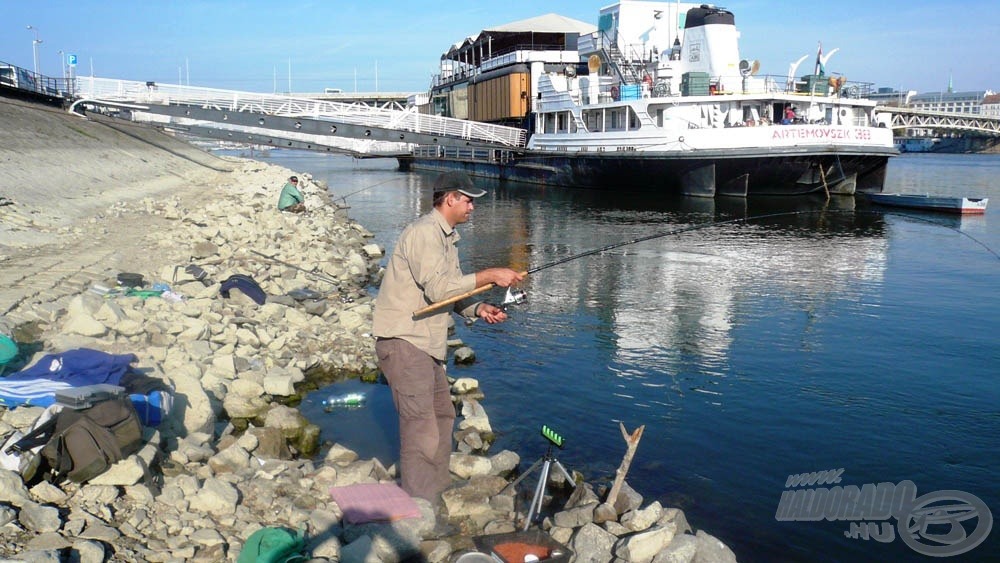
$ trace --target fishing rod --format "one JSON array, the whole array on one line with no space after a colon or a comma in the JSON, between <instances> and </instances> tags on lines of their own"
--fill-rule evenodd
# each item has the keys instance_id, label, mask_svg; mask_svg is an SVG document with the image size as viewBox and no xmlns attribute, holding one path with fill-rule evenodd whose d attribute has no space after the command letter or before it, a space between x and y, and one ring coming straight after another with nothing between
<instances>
[{"instance_id":1,"label":"fishing rod","mask_svg":"<svg viewBox=\"0 0 1000 563\"><path fill-rule=\"evenodd\" d=\"M331 284L336 286L340 283L336 280L330 277L310 271L295 265L267 255L251 249L246 249L250 252L266 259L294 269L300 271L317 279Z\"/></svg>"},{"instance_id":2,"label":"fishing rod","mask_svg":"<svg viewBox=\"0 0 1000 563\"><path fill-rule=\"evenodd\" d=\"M391 178L349 193L341 196L337 196L333 198L333 202L339 201L343 201L346 205L346 198L368 190L391 182L406 179L397 177L398 178Z\"/></svg>"},{"instance_id":3,"label":"fishing rod","mask_svg":"<svg viewBox=\"0 0 1000 563\"><path fill-rule=\"evenodd\" d=\"M519 272L522 275L528 275L572 261L622 247L650 240L721 225L775 217L823 212L825 210L812 210L810 211L801 211L766 214L689 226L660 232L613 244L579 253ZM413 312L413 318L422 316L446 306L450 305L494 288L495 284L490 283L467 292L432 304Z\"/></svg>"},{"instance_id":4,"label":"fishing rod","mask_svg":"<svg viewBox=\"0 0 1000 563\"><path fill-rule=\"evenodd\" d=\"M759 219L830 212L839 213L895 214L920 220L932 224L952 229L969 238L984 248L1000 260L1000 255L984 243L957 228L935 221L903 213L890 211L838 210L819 209L815 210L773 213L713 222L674 229L608 245L576 254L520 272L523 275L528 275L581 258L597 254L625 246L663 237L694 231L716 226L749 221ZM495 284L490 283L460 295L434 303L413 313L414 318L422 316L446 306L487 291L495 287ZM524 300L523 292L513 298L519 300Z\"/></svg>"}]
</instances>

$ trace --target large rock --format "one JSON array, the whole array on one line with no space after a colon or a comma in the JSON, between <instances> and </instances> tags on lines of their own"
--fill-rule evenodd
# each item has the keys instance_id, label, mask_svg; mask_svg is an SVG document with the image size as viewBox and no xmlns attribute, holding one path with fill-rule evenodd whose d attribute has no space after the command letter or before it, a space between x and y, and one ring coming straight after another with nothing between
<instances>
[{"instance_id":1,"label":"large rock","mask_svg":"<svg viewBox=\"0 0 1000 563\"><path fill-rule=\"evenodd\" d=\"M215 515L228 515L234 513L239 499L239 491L232 485L217 478L208 478L198 493L189 498L191 509Z\"/></svg>"},{"instance_id":2,"label":"large rock","mask_svg":"<svg viewBox=\"0 0 1000 563\"><path fill-rule=\"evenodd\" d=\"M695 536L698 544L697 552L693 560L694 563L736 563L736 558L732 550L721 541L713 536L699 529Z\"/></svg>"},{"instance_id":3,"label":"large rock","mask_svg":"<svg viewBox=\"0 0 1000 563\"><path fill-rule=\"evenodd\" d=\"M576 555L575 563L605 563L613 560L612 549L617 538L593 523L589 523L581 527L574 536L570 545Z\"/></svg>"},{"instance_id":4,"label":"large rock","mask_svg":"<svg viewBox=\"0 0 1000 563\"><path fill-rule=\"evenodd\" d=\"M619 558L635 562L648 561L669 545L674 536L673 530L661 527L655 527L646 531L621 538L615 543L614 554Z\"/></svg>"},{"instance_id":5,"label":"large rock","mask_svg":"<svg viewBox=\"0 0 1000 563\"><path fill-rule=\"evenodd\" d=\"M188 374L176 373L171 376L175 390L174 397L173 414L182 421L185 434L195 432L213 433L216 418L210 400L198 380Z\"/></svg>"},{"instance_id":6,"label":"large rock","mask_svg":"<svg viewBox=\"0 0 1000 563\"><path fill-rule=\"evenodd\" d=\"M679 534L674 537L670 544L653 558L652 563L691 563L696 555L698 548L698 540L694 535L688 534Z\"/></svg>"},{"instance_id":7,"label":"large rock","mask_svg":"<svg viewBox=\"0 0 1000 563\"><path fill-rule=\"evenodd\" d=\"M469 479L470 477L486 475L491 472L492 465L489 459L481 456L458 453L451 454L449 467L450 471L461 479Z\"/></svg>"},{"instance_id":8,"label":"large rock","mask_svg":"<svg viewBox=\"0 0 1000 563\"><path fill-rule=\"evenodd\" d=\"M621 519L621 523L630 530L638 532L646 530L659 520L662 514L662 507L658 500L644 509L633 510L624 514Z\"/></svg>"}]
</instances>

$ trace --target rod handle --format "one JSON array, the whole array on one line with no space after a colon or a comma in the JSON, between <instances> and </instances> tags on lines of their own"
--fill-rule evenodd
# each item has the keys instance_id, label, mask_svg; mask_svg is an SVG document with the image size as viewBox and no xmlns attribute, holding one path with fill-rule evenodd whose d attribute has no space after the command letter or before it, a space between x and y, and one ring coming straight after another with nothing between
<instances>
[{"instance_id":1,"label":"rod handle","mask_svg":"<svg viewBox=\"0 0 1000 563\"><path fill-rule=\"evenodd\" d=\"M492 282L464 293L432 304L413 312L412 317L416 318L463 300L473 296L490 290L496 286ZM522 271L521 275L527 275L528 271Z\"/></svg>"}]
</instances>

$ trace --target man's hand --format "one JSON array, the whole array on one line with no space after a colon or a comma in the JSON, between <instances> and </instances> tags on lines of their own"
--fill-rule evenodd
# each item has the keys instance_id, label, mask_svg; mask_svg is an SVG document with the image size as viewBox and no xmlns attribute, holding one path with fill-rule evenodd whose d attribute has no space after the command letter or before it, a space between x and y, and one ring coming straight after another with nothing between
<instances>
[{"instance_id":1,"label":"man's hand","mask_svg":"<svg viewBox=\"0 0 1000 563\"><path fill-rule=\"evenodd\" d=\"M477 316L489 324L494 324L504 322L507 318L507 314L500 308L494 305L484 302L479 305L476 311Z\"/></svg>"},{"instance_id":2,"label":"man's hand","mask_svg":"<svg viewBox=\"0 0 1000 563\"><path fill-rule=\"evenodd\" d=\"M508 287L523 280L524 274L508 268L489 268L476 273L476 286L479 287L491 283L500 287Z\"/></svg>"}]
</instances>

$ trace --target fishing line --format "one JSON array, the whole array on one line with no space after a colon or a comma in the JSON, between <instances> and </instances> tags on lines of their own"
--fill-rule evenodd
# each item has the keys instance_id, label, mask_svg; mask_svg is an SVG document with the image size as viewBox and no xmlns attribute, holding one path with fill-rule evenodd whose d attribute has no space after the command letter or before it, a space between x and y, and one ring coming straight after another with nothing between
<instances>
[{"instance_id":1,"label":"fishing line","mask_svg":"<svg viewBox=\"0 0 1000 563\"><path fill-rule=\"evenodd\" d=\"M800 215L806 215L832 213L845 214L873 214L877 215L894 214L915 218L937 225L955 230L973 240L999 259L1000 255L984 243L954 227L939 222L916 217L903 213L888 211L842 210L819 209L812 210L772 213L705 223L655 233L579 253L522 271L522 275L528 275L572 261L622 247L667 236L729 224L741 223L761 219ZM419 317L449 305L492 289L495 285L490 283L460 295L434 303L414 312L413 317Z\"/></svg>"},{"instance_id":2,"label":"fishing line","mask_svg":"<svg viewBox=\"0 0 1000 563\"><path fill-rule=\"evenodd\" d=\"M895 211L884 211L883 214L890 214L912 219L953 230L975 242L986 250L1000 260L1000 254L985 243L971 235L954 226L930 219L903 212ZM866 213L880 213L875 211L866 211Z\"/></svg>"},{"instance_id":3,"label":"fishing line","mask_svg":"<svg viewBox=\"0 0 1000 563\"><path fill-rule=\"evenodd\" d=\"M400 181L406 178L391 178L380 182L379 182L341 196L333 197L332 201L343 201L346 205L346 198L350 197L376 187L395 181Z\"/></svg>"},{"instance_id":4,"label":"fishing line","mask_svg":"<svg viewBox=\"0 0 1000 563\"><path fill-rule=\"evenodd\" d=\"M700 224L660 232L608 245L600 248L589 250L522 271L522 275L528 275L575 260L625 246L667 236L689 232L722 225L749 221L759 219L806 214L824 213L828 210L810 210L806 211L783 212L745 217ZM446 306L492 289L495 285L490 283L465 293L432 304L413 312L413 318L422 316Z\"/></svg>"},{"instance_id":5,"label":"fishing line","mask_svg":"<svg viewBox=\"0 0 1000 563\"><path fill-rule=\"evenodd\" d=\"M742 222L748 222L752 220L786 216L825 213L852 214L860 213L869 214L890 214L917 219L925 222L954 230L974 241L1000 260L1000 255L983 242L953 226L936 221L904 213L889 211L841 210L819 209L821 210L813 210L764 214L741 218L737 218L690 226L657 233L609 245L604 247L583 252L526 270L525 274L530 274L580 258L597 254L628 245L676 234L698 230L710 227Z\"/></svg>"}]
</instances>

